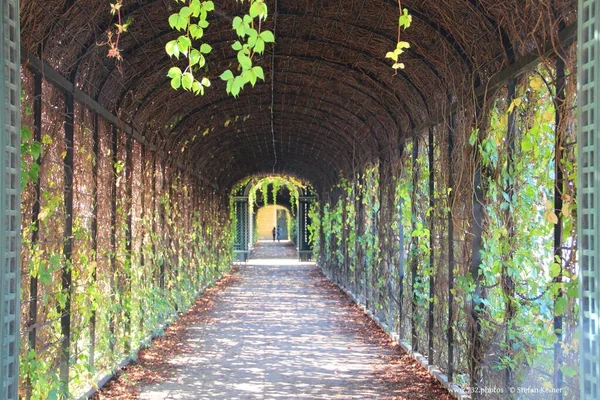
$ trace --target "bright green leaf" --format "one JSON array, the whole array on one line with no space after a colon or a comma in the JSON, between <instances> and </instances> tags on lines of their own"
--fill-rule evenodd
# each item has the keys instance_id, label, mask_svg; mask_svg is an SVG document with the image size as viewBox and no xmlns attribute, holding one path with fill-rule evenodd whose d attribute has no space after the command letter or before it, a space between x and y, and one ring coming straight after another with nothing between
<instances>
[{"instance_id":1,"label":"bright green leaf","mask_svg":"<svg viewBox=\"0 0 600 400\"><path fill-rule=\"evenodd\" d=\"M237 53L237 58L243 70L250 69L252 66L252 60L242 51L241 51Z\"/></svg>"},{"instance_id":2,"label":"bright green leaf","mask_svg":"<svg viewBox=\"0 0 600 400\"><path fill-rule=\"evenodd\" d=\"M205 1L202 3L204 10L205 10L209 12L212 11L214 11L215 7L213 1Z\"/></svg>"},{"instance_id":3,"label":"bright green leaf","mask_svg":"<svg viewBox=\"0 0 600 400\"><path fill-rule=\"evenodd\" d=\"M212 51L212 47L208 44L204 43L205 44L202 44L200 48L200 52L206 54L210 53Z\"/></svg>"},{"instance_id":4,"label":"bright green leaf","mask_svg":"<svg viewBox=\"0 0 600 400\"><path fill-rule=\"evenodd\" d=\"M202 55L201 54L197 49L193 49L190 53L189 59L191 65L194 65L198 64Z\"/></svg>"},{"instance_id":5,"label":"bright green leaf","mask_svg":"<svg viewBox=\"0 0 600 400\"><path fill-rule=\"evenodd\" d=\"M229 81L235 78L231 70L226 70L220 75L220 79L221 79L225 81Z\"/></svg>"},{"instance_id":6,"label":"bright green leaf","mask_svg":"<svg viewBox=\"0 0 600 400\"><path fill-rule=\"evenodd\" d=\"M167 76L170 78L174 78L182 75L182 72L180 68L176 67L172 67L168 72Z\"/></svg>"},{"instance_id":7,"label":"bright green leaf","mask_svg":"<svg viewBox=\"0 0 600 400\"><path fill-rule=\"evenodd\" d=\"M177 76L176 76L171 79L171 87L176 90L180 88L181 86L181 75Z\"/></svg>"},{"instance_id":8,"label":"bright green leaf","mask_svg":"<svg viewBox=\"0 0 600 400\"><path fill-rule=\"evenodd\" d=\"M265 44L264 40L260 37L258 37L254 45L254 51L258 53L259 54L263 54L265 49Z\"/></svg>"},{"instance_id":9,"label":"bright green leaf","mask_svg":"<svg viewBox=\"0 0 600 400\"><path fill-rule=\"evenodd\" d=\"M179 14L172 14L168 19L170 27L173 29L174 29L178 26Z\"/></svg>"},{"instance_id":10,"label":"bright green leaf","mask_svg":"<svg viewBox=\"0 0 600 400\"><path fill-rule=\"evenodd\" d=\"M175 56L178 57L179 55L179 49L177 45L177 41L175 40L170 40L165 46L165 50L167 54L171 57Z\"/></svg>"},{"instance_id":11,"label":"bright green leaf","mask_svg":"<svg viewBox=\"0 0 600 400\"><path fill-rule=\"evenodd\" d=\"M194 78L192 74L193 73L187 72L182 75L182 81L181 79L182 86L184 89L189 90L191 89L194 81Z\"/></svg>"},{"instance_id":12,"label":"bright green leaf","mask_svg":"<svg viewBox=\"0 0 600 400\"><path fill-rule=\"evenodd\" d=\"M252 68L252 69L254 73L257 77L258 78L264 81L264 72L262 67L260 66L256 66Z\"/></svg>"},{"instance_id":13,"label":"bright green leaf","mask_svg":"<svg viewBox=\"0 0 600 400\"><path fill-rule=\"evenodd\" d=\"M275 38L273 33L267 29L260 34L261 39L266 43L271 43L275 42Z\"/></svg>"}]
</instances>

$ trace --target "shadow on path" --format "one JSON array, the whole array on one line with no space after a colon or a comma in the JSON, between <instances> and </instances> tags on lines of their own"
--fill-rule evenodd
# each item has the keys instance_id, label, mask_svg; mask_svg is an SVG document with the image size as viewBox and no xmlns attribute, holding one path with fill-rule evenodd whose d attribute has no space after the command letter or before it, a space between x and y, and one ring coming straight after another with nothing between
<instances>
[{"instance_id":1,"label":"shadow on path","mask_svg":"<svg viewBox=\"0 0 600 400\"><path fill-rule=\"evenodd\" d=\"M254 253L254 258L239 267L238 277L232 285L216 295L214 307L208 311L206 322L187 326L186 352L169 360L175 372L162 382L142 387L139 398L147 400L237 399L376 399L391 398L395 395L406 395L406 391L397 392L375 374L390 357L391 350L365 337L365 322L360 322L349 306L349 301L331 286L314 264L295 261L295 249L291 243L260 243Z\"/></svg>"}]
</instances>

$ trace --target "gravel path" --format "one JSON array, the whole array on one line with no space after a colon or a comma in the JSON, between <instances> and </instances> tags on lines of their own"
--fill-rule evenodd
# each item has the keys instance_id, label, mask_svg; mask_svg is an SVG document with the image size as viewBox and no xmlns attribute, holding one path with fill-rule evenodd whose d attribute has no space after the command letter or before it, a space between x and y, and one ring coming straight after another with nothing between
<instances>
[{"instance_id":1,"label":"gravel path","mask_svg":"<svg viewBox=\"0 0 600 400\"><path fill-rule=\"evenodd\" d=\"M368 327L356 310L352 311L348 301L325 280L315 265L284 258L295 255L293 247L284 242L280 244L263 243L258 247L250 261L240 266L235 281L215 296L214 306L206 312L205 322L186 326L185 352L168 360L174 372L160 382L140 387L139 398L147 400L236 399L371 399L390 398L398 392L381 377L392 359L393 350L368 337ZM424 394L427 399L433 394L428 388ZM434 385L427 380L425 387Z\"/></svg>"}]
</instances>

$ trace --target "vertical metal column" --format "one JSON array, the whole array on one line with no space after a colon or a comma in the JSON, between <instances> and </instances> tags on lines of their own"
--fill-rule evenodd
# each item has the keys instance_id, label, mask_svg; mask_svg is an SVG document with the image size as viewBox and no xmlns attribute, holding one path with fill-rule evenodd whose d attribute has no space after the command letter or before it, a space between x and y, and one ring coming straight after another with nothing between
<instances>
[{"instance_id":1,"label":"vertical metal column","mask_svg":"<svg viewBox=\"0 0 600 400\"><path fill-rule=\"evenodd\" d=\"M126 215L126 226L125 241L126 253L125 283L124 294L123 298L125 303L125 336L127 337L124 350L127 355L131 352L132 343L131 342L131 333L132 325L131 306L133 294L132 289L133 253L133 181L132 181L134 165L133 164L133 136L129 133L126 140L126 158L125 167L126 189L125 209Z\"/></svg>"},{"instance_id":2,"label":"vertical metal column","mask_svg":"<svg viewBox=\"0 0 600 400\"><path fill-rule=\"evenodd\" d=\"M309 215L310 206L314 202L314 198L309 191L305 189L302 189L302 194L299 199L298 210L298 233L299 237L298 244L298 254L300 261L309 261L312 257L312 247L310 242L308 226L309 227L311 223Z\"/></svg>"},{"instance_id":3,"label":"vertical metal column","mask_svg":"<svg viewBox=\"0 0 600 400\"><path fill-rule=\"evenodd\" d=\"M99 177L100 144L99 133L99 117L97 113L93 113L93 161L92 172L93 178L92 191L93 203L92 210L91 235L93 255L95 262L92 273L92 285L97 285L97 263L99 250L98 241L98 199ZM95 363L96 339L97 315L96 310L94 307L90 319L90 343L89 366L93 370Z\"/></svg>"},{"instance_id":4,"label":"vertical metal column","mask_svg":"<svg viewBox=\"0 0 600 400\"><path fill-rule=\"evenodd\" d=\"M578 236L580 271L580 377L581 399L597 399L600 395L600 312L599 308L600 294L600 224L598 217L600 206L600 158L600 142L599 127L600 103L597 98L600 94L600 69L598 65L600 60L600 0L579 0L579 44L578 77L579 88L578 99L578 143L579 147L578 162Z\"/></svg>"},{"instance_id":5,"label":"vertical metal column","mask_svg":"<svg viewBox=\"0 0 600 400\"><path fill-rule=\"evenodd\" d=\"M254 205L252 204L248 201L248 218L247 216L248 222L248 241L247 239L248 244L247 246L249 252L252 251L254 242L254 236L253 238L254 230Z\"/></svg>"},{"instance_id":6,"label":"vertical metal column","mask_svg":"<svg viewBox=\"0 0 600 400\"><path fill-rule=\"evenodd\" d=\"M418 299L417 288L420 281L418 274L418 261L417 257L419 245L419 238L414 236L410 253L411 279L411 315L410 319L411 329L411 347L414 352L419 352L419 338L417 328L417 319ZM411 232L416 231L417 205L417 198L416 194L419 180L418 158L419 145L418 138L414 136L412 151L412 182L411 205Z\"/></svg>"},{"instance_id":7,"label":"vertical metal column","mask_svg":"<svg viewBox=\"0 0 600 400\"><path fill-rule=\"evenodd\" d=\"M20 110L20 45L19 0L0 0L0 7L2 16L0 28L0 126L2 130L0 137L0 220L3 226L0 230L0 398L6 400L18 400L18 375L20 296L20 251L21 247L20 232L20 125L21 121Z\"/></svg>"},{"instance_id":8,"label":"vertical metal column","mask_svg":"<svg viewBox=\"0 0 600 400\"><path fill-rule=\"evenodd\" d=\"M434 135L433 128L429 128L428 137L428 152L429 194L429 227L430 231L429 240L429 267L430 271L429 284L428 320L427 324L428 334L428 361L430 365L434 364L434 317L435 277L435 259L434 242L435 224L434 220L435 216L434 208L435 204L435 182L434 159Z\"/></svg>"},{"instance_id":9,"label":"vertical metal column","mask_svg":"<svg viewBox=\"0 0 600 400\"><path fill-rule=\"evenodd\" d=\"M37 275L31 275L30 278L29 314L27 323L29 327L30 331L28 335L28 350L36 351L37 347L37 327L36 327L38 311L38 279ZM41 143L42 139L42 91L43 77L41 73L34 73L34 97L33 104L34 126L34 140ZM31 247L34 248L39 244L39 216L41 209L41 183L39 179L34 184L34 192L35 192L32 210L31 221L33 227L31 235ZM27 398L31 397L31 380L28 376L27 383ZM34 162L41 168L42 163L42 157L41 156Z\"/></svg>"},{"instance_id":10,"label":"vertical metal column","mask_svg":"<svg viewBox=\"0 0 600 400\"><path fill-rule=\"evenodd\" d=\"M448 192L447 226L448 264L448 311L447 340L448 363L447 374L449 382L453 382L454 378L454 280L455 268L454 245L454 224L452 211L454 202L454 186L455 186L453 162L454 146L454 139L456 128L456 113L450 117L447 133L447 152L449 167L447 176Z\"/></svg>"},{"instance_id":11,"label":"vertical metal column","mask_svg":"<svg viewBox=\"0 0 600 400\"><path fill-rule=\"evenodd\" d=\"M234 208L236 228L235 235L234 249L237 261L247 261L249 252L248 247L248 240L249 236L248 231L249 226L248 197L246 196L236 196L234 199Z\"/></svg>"},{"instance_id":12,"label":"vertical metal column","mask_svg":"<svg viewBox=\"0 0 600 400\"><path fill-rule=\"evenodd\" d=\"M71 329L71 298L73 290L72 285L72 260L74 241L73 233L74 213L73 207L74 199L73 189L74 185L74 101L72 93L65 93L65 112L64 135L65 151L63 160L64 170L64 210L65 214L63 236L63 252L64 262L61 273L61 290L65 298L64 306L59 307L60 316L61 335L59 375L64 396L68 398L69 392Z\"/></svg>"}]
</instances>

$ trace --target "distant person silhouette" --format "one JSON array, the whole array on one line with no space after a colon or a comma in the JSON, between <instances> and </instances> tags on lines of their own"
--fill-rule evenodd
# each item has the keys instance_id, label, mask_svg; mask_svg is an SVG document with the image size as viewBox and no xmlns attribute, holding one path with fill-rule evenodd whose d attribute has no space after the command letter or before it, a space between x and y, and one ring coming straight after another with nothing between
<instances>
[{"instance_id":1,"label":"distant person silhouette","mask_svg":"<svg viewBox=\"0 0 600 400\"><path fill-rule=\"evenodd\" d=\"M277 227L274 227L272 231L273 243L276 239L276 236L278 231Z\"/></svg>"},{"instance_id":2,"label":"distant person silhouette","mask_svg":"<svg viewBox=\"0 0 600 400\"><path fill-rule=\"evenodd\" d=\"M281 227L277 226L276 232L277 236L277 241L280 242L281 238Z\"/></svg>"}]
</instances>

